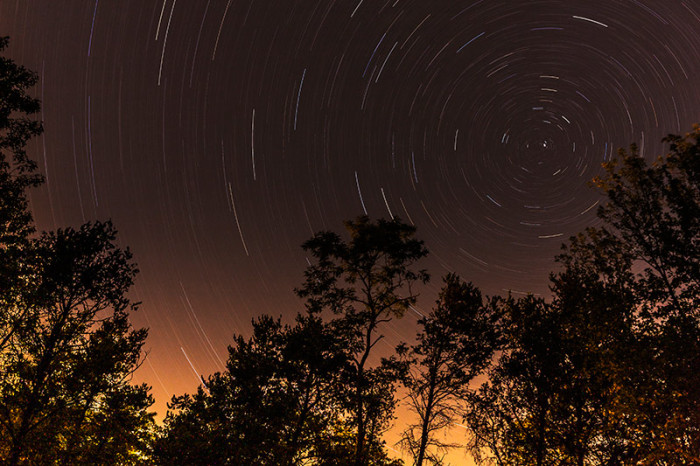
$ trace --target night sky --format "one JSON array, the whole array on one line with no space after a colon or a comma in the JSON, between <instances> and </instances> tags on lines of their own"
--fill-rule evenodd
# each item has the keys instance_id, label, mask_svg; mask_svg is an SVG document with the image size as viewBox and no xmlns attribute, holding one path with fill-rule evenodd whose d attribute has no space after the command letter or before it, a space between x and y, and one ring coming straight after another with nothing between
<instances>
[{"instance_id":1,"label":"night sky","mask_svg":"<svg viewBox=\"0 0 700 466\"><path fill-rule=\"evenodd\" d=\"M37 72L45 134L31 143L30 152L46 176L46 185L32 192L31 201L39 228L48 229L111 217L119 231L121 244L132 248L141 271L132 298L144 303L133 319L136 326L149 326L148 357L135 379L152 385L160 416L170 396L194 390L200 375L222 369L233 333L249 334L251 318L264 312L290 318L303 307L291 289L300 284L307 259L299 244L321 229L341 230L341 221L365 213L373 217L397 216L416 225L431 254L423 263L435 279L422 293L420 309L431 305L444 273L453 271L480 286L488 294L531 291L545 295L554 256L565 238L594 223L599 196L586 185L620 147L636 141L649 160L665 151L659 140L668 133L686 132L700 117L700 0L691 0L163 0L0 0L0 34L12 36L8 55ZM415 335L416 313L387 326L384 350Z\"/></svg>"}]
</instances>

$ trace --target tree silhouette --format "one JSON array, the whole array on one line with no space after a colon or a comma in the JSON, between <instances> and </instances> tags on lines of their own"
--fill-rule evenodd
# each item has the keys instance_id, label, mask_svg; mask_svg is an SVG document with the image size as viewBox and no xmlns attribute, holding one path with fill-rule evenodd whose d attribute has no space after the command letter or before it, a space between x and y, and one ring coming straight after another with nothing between
<instances>
[{"instance_id":1,"label":"tree silhouette","mask_svg":"<svg viewBox=\"0 0 700 466\"><path fill-rule=\"evenodd\" d=\"M406 367L394 357L383 359L378 365L372 366L370 358L372 351L383 337L378 326L402 315L417 299L411 285L417 282L426 283L429 274L422 270L413 270L414 263L428 253L422 242L414 238L415 228L396 220L371 222L367 216L345 223L351 238L347 242L334 232L320 232L302 246L311 253L315 261L305 272L305 283L297 292L300 297L305 298L308 312L312 315L328 310L338 316L332 323L337 334L342 336L351 365L342 375L346 378L346 392L342 396L348 410L352 413L355 429L355 465L366 464L370 446L374 444L389 420L395 405L394 392L396 383L405 373Z\"/></svg>"},{"instance_id":2,"label":"tree silhouette","mask_svg":"<svg viewBox=\"0 0 700 466\"><path fill-rule=\"evenodd\" d=\"M137 271L129 251L116 247L116 231L109 222L87 224L78 229L65 228L35 236L25 190L42 182L41 176L35 173L36 165L27 157L24 147L29 138L41 132L41 124L28 118L39 110L39 102L28 96L27 91L36 81L35 75L4 57L0 59L0 244L0 456L5 464L140 464L146 459L154 417L146 410L153 402L146 386L130 386L130 376L139 363L146 330L132 330L127 315L137 307L125 296ZM7 37L0 40L0 49L8 45Z\"/></svg>"},{"instance_id":3,"label":"tree silhouette","mask_svg":"<svg viewBox=\"0 0 700 466\"><path fill-rule=\"evenodd\" d=\"M471 449L479 461L500 464L696 464L700 459L700 394L700 321L698 313L700 178L700 131L697 127L685 137L668 136L671 152L650 165L633 148L620 152L618 159L605 165L606 174L594 182L609 200L598 212L605 224L572 238L558 259L564 269L552 275L552 302L532 298L503 300L504 346L488 372L488 381L468 396L466 420L472 432Z\"/></svg>"},{"instance_id":4,"label":"tree silhouette","mask_svg":"<svg viewBox=\"0 0 700 466\"><path fill-rule=\"evenodd\" d=\"M406 426L400 444L412 454L415 466L421 466L425 460L435 464L442 464L443 453L456 445L440 441L437 437L438 432L451 426L460 415L457 403L464 395L466 389L473 378L481 373L488 364L498 344L498 317L490 303L485 303L479 290L471 284L462 282L457 275L450 274L445 277L435 308L418 322L422 329L410 353L413 365L408 382L410 408L418 415L419 423Z\"/></svg>"},{"instance_id":5,"label":"tree silhouette","mask_svg":"<svg viewBox=\"0 0 700 466\"><path fill-rule=\"evenodd\" d=\"M317 462L319 455L326 455L333 437L334 425L341 421L338 406L333 396L337 391L339 369L345 362L342 351L337 346L339 342L328 326L316 317L299 315L294 326L283 325L280 320L264 315L253 322L253 336L247 340L240 336L234 337L234 344L230 346L226 372L213 374L194 394L174 398L165 421L164 434L156 444L156 459L161 464L227 464L290 465Z\"/></svg>"},{"instance_id":6,"label":"tree silhouette","mask_svg":"<svg viewBox=\"0 0 700 466\"><path fill-rule=\"evenodd\" d=\"M28 95L28 90L37 83L37 75L7 58L0 55L0 291L0 305L2 309L0 316L0 351L2 351L13 334L22 324L24 315L13 305L28 274L21 257L30 240L30 235L35 232L26 195L27 188L39 185L43 179L39 174L35 173L36 163L28 158L25 149L26 142L32 137L42 133L41 123L29 118L40 111L40 102ZM9 42L9 37L0 37L0 53L6 48Z\"/></svg>"},{"instance_id":7,"label":"tree silhouette","mask_svg":"<svg viewBox=\"0 0 700 466\"><path fill-rule=\"evenodd\" d=\"M380 435L393 412L395 385L406 369L406 364L395 357L385 358L377 365L370 367L370 352L381 339L377 326L404 312L417 298L410 288L414 282L428 280L425 272L411 270L411 265L427 253L421 242L413 238L414 228L397 221L372 221L364 217L346 224L352 236L348 243L332 232L319 233L304 244L317 261L306 270L306 282L297 293L306 299L306 312L298 315L294 326L283 325L280 319L263 316L253 322L253 334L249 340L237 335L230 350L226 370L209 377L195 394L172 398L163 431L155 445L155 459L161 464L235 464L398 465L402 462L388 459ZM334 313L325 320L320 313L329 309Z\"/></svg>"},{"instance_id":8,"label":"tree silhouette","mask_svg":"<svg viewBox=\"0 0 700 466\"><path fill-rule=\"evenodd\" d=\"M558 385L558 376L561 370L561 360L557 316L543 300L529 296L518 300L509 298L499 301L498 307L504 321L503 342L497 363L487 372L488 379L479 389L467 396L465 420L471 431L470 451L478 461L483 462L488 458L483 452L490 454L490 459L499 465L513 464L534 465L554 464L548 448L551 425L551 407Z\"/></svg>"},{"instance_id":9,"label":"tree silhouette","mask_svg":"<svg viewBox=\"0 0 700 466\"><path fill-rule=\"evenodd\" d=\"M599 215L608 225L596 231L596 240L590 242L598 250L614 251L634 264L636 273L627 281L640 301L637 311L635 324L636 336L646 356L636 381L634 400L625 404L626 416L632 420L632 441L644 447L636 449L636 457L691 465L700 459L700 376L700 129L697 125L685 136L671 135L664 139L670 144L670 152L649 165L634 145L627 151L620 151L618 159L606 164L606 174L595 182L608 199L608 203L600 208Z\"/></svg>"},{"instance_id":10,"label":"tree silhouette","mask_svg":"<svg viewBox=\"0 0 700 466\"><path fill-rule=\"evenodd\" d=\"M605 284L597 279L587 279L581 270L569 270L554 280L554 300L550 303L531 297L515 300L511 298L502 301L504 343L498 358L488 373L488 379L479 389L468 396L466 421L471 430L470 448L477 458L486 464L488 458L497 464L547 465L552 464L624 464L630 442L627 432L628 421L621 415L620 406L633 395L624 382L630 379L631 368L639 362L639 349L633 335L631 317L635 302L633 295L617 288L616 282Z\"/></svg>"}]
</instances>

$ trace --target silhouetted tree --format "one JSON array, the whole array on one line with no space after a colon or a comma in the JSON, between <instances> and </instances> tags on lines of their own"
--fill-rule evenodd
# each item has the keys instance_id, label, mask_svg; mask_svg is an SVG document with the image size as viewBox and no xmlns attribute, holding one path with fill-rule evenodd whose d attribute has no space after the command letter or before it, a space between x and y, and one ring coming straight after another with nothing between
<instances>
[{"instance_id":1,"label":"silhouetted tree","mask_svg":"<svg viewBox=\"0 0 700 466\"><path fill-rule=\"evenodd\" d=\"M24 315L13 304L29 272L20 256L27 247L34 229L26 195L27 188L39 185L44 179L35 172L36 163L27 157L25 146L28 140L42 132L41 123L30 118L40 110L40 102L28 95L28 90L37 83L37 75L7 58L0 55L0 291L0 305L3 309L0 313L0 350L1 352L14 332L22 325ZM6 48L9 41L8 37L0 37L0 52Z\"/></svg>"},{"instance_id":2,"label":"silhouetted tree","mask_svg":"<svg viewBox=\"0 0 700 466\"><path fill-rule=\"evenodd\" d=\"M377 366L369 359L373 349L383 337L378 326L402 315L417 299L411 285L417 282L424 283L429 279L426 271L413 269L415 262L428 254L422 242L414 238L415 228L396 220L371 222L367 216L345 223L351 238L347 242L334 232L320 232L302 246L311 253L315 261L306 269L304 286L296 291L300 297L305 298L308 312L313 315L328 310L338 316L332 323L337 334L342 336L347 353L352 364L342 375L346 378L347 392L340 397L346 401L346 407L352 414L356 430L355 464L359 466L367 463L368 446L373 444L386 427L395 406L394 392L396 383L405 373L407 367L394 357L383 359Z\"/></svg>"},{"instance_id":3,"label":"silhouetted tree","mask_svg":"<svg viewBox=\"0 0 700 466\"><path fill-rule=\"evenodd\" d=\"M575 237L558 259L564 266L563 271L552 275L553 307L559 314L559 332L563 348L564 361L557 403L553 406L552 417L557 426L558 437L553 442L567 461L573 464L627 464L632 462L630 455L636 448L629 434L631 424L622 407L638 397L649 353L648 346L638 338L638 313L640 298L631 286L632 262L615 248L591 248L592 243L602 240L593 229L586 234Z\"/></svg>"},{"instance_id":4,"label":"silhouetted tree","mask_svg":"<svg viewBox=\"0 0 700 466\"><path fill-rule=\"evenodd\" d=\"M7 341L1 356L2 378L0 385L0 454L10 464L44 464L58 462L77 464L137 464L146 450L153 419L146 409L153 403L147 386L130 386L130 376L139 363L146 330L131 330L127 315L136 307L125 296L136 271L128 252L114 247L115 231L109 223L86 224L79 230L67 229L45 234L31 243L31 259L34 283L25 287L15 304L23 316L23 324Z\"/></svg>"},{"instance_id":5,"label":"silhouetted tree","mask_svg":"<svg viewBox=\"0 0 700 466\"><path fill-rule=\"evenodd\" d=\"M449 274L444 279L445 283L440 292L435 308L418 322L422 330L417 336L417 343L412 346L410 354L413 364L407 386L409 406L418 415L419 423L407 425L400 444L412 454L415 466L421 466L425 460L435 464L442 464L442 458L448 449L457 445L440 441L437 437L438 432L451 426L457 418L461 420L457 402L464 396L469 383L487 367L498 343L498 317L490 303L485 303L479 290L471 284L462 282L455 274Z\"/></svg>"},{"instance_id":6,"label":"silhouetted tree","mask_svg":"<svg viewBox=\"0 0 700 466\"><path fill-rule=\"evenodd\" d=\"M349 466L355 464L356 444L356 434L352 419L344 419L331 425L325 441L317 444L314 453L314 461L310 463L316 466ZM390 459L387 453L384 441L374 436L372 442L366 446L365 466L403 466L404 462L399 459Z\"/></svg>"},{"instance_id":7,"label":"silhouetted tree","mask_svg":"<svg viewBox=\"0 0 700 466\"><path fill-rule=\"evenodd\" d=\"M0 61L0 460L6 464L141 464L147 460L153 417L146 409L153 403L146 386L131 386L129 378L139 363L146 330L132 330L128 320L129 312L137 308L126 296L136 272L130 252L116 247L116 232L110 223L85 224L79 229L61 229L35 236L25 190L42 182L41 176L35 173L36 164L27 157L25 145L29 138L41 133L41 124L28 118L39 110L39 102L28 95L26 90L37 82L34 74L3 57ZM7 37L0 40L0 50L7 45Z\"/></svg>"},{"instance_id":8,"label":"silhouetted tree","mask_svg":"<svg viewBox=\"0 0 700 466\"><path fill-rule=\"evenodd\" d=\"M485 461L484 452L491 455L491 460L500 465L535 465L554 464L549 447L549 434L552 429L550 413L559 381L558 377L562 368L561 345L559 340L557 315L543 300L530 296L517 300L509 297L497 303L504 320L503 343L497 363L487 372L488 379L479 389L467 397L465 420L471 431L470 451L479 462Z\"/></svg>"},{"instance_id":9,"label":"silhouetted tree","mask_svg":"<svg viewBox=\"0 0 700 466\"><path fill-rule=\"evenodd\" d=\"M155 455L159 464L230 464L285 465L317 463L317 456L330 448L333 426L342 421L339 408L333 396L337 391L338 373L345 361L342 350L337 347L339 340L318 317L299 315L294 326L287 326L268 316L263 316L253 322L253 334L249 341L238 335L230 347L226 372L213 374L194 394L173 398L165 422L163 434L156 444Z\"/></svg>"},{"instance_id":10,"label":"silhouetted tree","mask_svg":"<svg viewBox=\"0 0 700 466\"><path fill-rule=\"evenodd\" d=\"M700 460L700 363L700 127L696 127L685 136L671 135L664 139L670 144L670 152L649 165L634 145L627 151L620 151L617 159L605 165L607 174L596 180L596 185L609 199L598 213L607 226L596 231L599 240L591 241L596 250L613 250L634 264L634 274L629 283L640 300L635 321L636 336L647 357L636 380L636 396L627 404L626 415L634 428L632 441L639 446L634 461L665 461L677 464L694 464Z\"/></svg>"},{"instance_id":11,"label":"silhouetted tree","mask_svg":"<svg viewBox=\"0 0 700 466\"><path fill-rule=\"evenodd\" d=\"M631 398L627 384L634 361L639 361L639 348L633 334L632 319L636 301L634 295L614 281L604 282L597 276L586 276L583 269L568 269L554 278L554 300L550 303L530 297L517 300L507 299L502 302L504 343L485 383L468 397L466 421L471 430L471 450L480 461L490 460L497 464L549 465L554 464L624 464L630 442L627 436L627 422L620 414L619 406Z\"/></svg>"},{"instance_id":12,"label":"silhouetted tree","mask_svg":"<svg viewBox=\"0 0 700 466\"><path fill-rule=\"evenodd\" d=\"M671 152L649 166L633 145L629 152L621 150L618 159L605 165L606 174L595 182L609 200L598 212L604 224L573 238L559 257L564 270L552 275L553 300L549 303L532 298L504 301L504 345L489 371L489 380L468 397L466 420L472 431L471 447L479 461L505 464L696 464L700 459L700 319L698 308L700 250L700 129L683 137L669 136Z\"/></svg>"},{"instance_id":13,"label":"silhouetted tree","mask_svg":"<svg viewBox=\"0 0 700 466\"><path fill-rule=\"evenodd\" d=\"M148 432L153 419L146 409L153 403L146 386L135 387L129 384L131 374L138 365L147 330L131 330L127 315L136 307L125 296L136 272L130 253L114 247L115 231L109 223L86 224L79 230L67 229L45 234L31 242L28 260L31 264L33 283L27 284L14 304L23 316L23 325L8 338L0 359L2 378L0 382L0 453L9 464L29 463L44 464L56 461L77 464L115 464L136 463L147 448Z\"/></svg>"}]
</instances>

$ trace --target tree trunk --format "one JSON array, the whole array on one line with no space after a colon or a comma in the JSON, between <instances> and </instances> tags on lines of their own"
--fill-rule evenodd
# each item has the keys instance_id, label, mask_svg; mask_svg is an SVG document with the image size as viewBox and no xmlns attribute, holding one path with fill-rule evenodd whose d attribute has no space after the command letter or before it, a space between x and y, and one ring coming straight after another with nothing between
<instances>
[{"instance_id":1,"label":"tree trunk","mask_svg":"<svg viewBox=\"0 0 700 466\"><path fill-rule=\"evenodd\" d=\"M358 379L356 387L356 406L357 434L356 442L355 463L356 466L364 466L364 451L365 447L364 444L366 432L363 397L363 387L364 383L363 378L363 372L358 372Z\"/></svg>"},{"instance_id":2,"label":"tree trunk","mask_svg":"<svg viewBox=\"0 0 700 466\"><path fill-rule=\"evenodd\" d=\"M312 383L311 381L312 375L307 373L305 383L305 392L303 404L295 426L292 433L291 440L289 444L288 453L289 454L288 463L292 465L299 448L299 440L310 410L309 407L311 395L311 387Z\"/></svg>"},{"instance_id":3,"label":"tree trunk","mask_svg":"<svg viewBox=\"0 0 700 466\"><path fill-rule=\"evenodd\" d=\"M372 347L372 335L376 325L377 315L373 315L366 332L365 339L365 348L362 357L357 366L357 378L355 396L356 394L356 417L358 430L356 440L355 466L364 466L365 462L365 452L366 422L364 410L364 386L365 382L364 371L364 366L369 356L370 351Z\"/></svg>"},{"instance_id":4,"label":"tree trunk","mask_svg":"<svg viewBox=\"0 0 700 466\"><path fill-rule=\"evenodd\" d=\"M426 410L424 414L424 418L422 423L420 444L417 457L415 462L415 466L422 466L429 438L430 418L432 412L434 400L434 395L436 384L436 377L437 375L435 370L430 370L428 399L426 405Z\"/></svg>"}]
</instances>

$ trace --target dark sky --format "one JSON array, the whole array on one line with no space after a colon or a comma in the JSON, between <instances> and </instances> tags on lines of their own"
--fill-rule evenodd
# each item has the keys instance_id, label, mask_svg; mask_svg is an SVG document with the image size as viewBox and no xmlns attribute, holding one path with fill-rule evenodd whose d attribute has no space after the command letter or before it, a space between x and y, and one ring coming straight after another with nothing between
<instances>
[{"instance_id":1,"label":"dark sky","mask_svg":"<svg viewBox=\"0 0 700 466\"><path fill-rule=\"evenodd\" d=\"M74 225L93 219L114 219L123 244L131 247L142 270L132 297L144 303L133 322L150 328L149 355L137 378L153 385L161 415L168 397L195 389L198 374L221 370L233 332L248 333L250 319L263 312L290 317L302 306L291 290L300 283L307 260L299 245L316 230L341 228L341 221L365 212L374 217L395 215L414 223L432 254L423 264L436 278L422 293L422 306L432 303L442 274L453 270L491 294L507 291L547 293L547 277L561 242L593 222L598 195L586 185L618 148L636 141L649 159L662 153L661 136L688 130L700 117L700 6L699 0L226 0L0 0L0 34L11 36L9 55L39 73L45 132L29 149L48 179L31 197L40 228ZM388 346L414 335L415 314L385 328Z\"/></svg>"}]
</instances>

